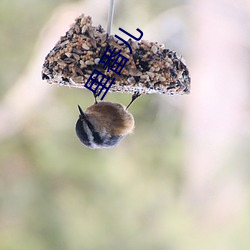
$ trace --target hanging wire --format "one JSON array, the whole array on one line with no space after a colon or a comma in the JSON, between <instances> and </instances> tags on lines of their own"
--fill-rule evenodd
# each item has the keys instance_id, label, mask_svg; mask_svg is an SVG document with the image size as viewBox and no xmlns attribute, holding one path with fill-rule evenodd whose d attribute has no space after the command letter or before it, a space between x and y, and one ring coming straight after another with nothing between
<instances>
[{"instance_id":1,"label":"hanging wire","mask_svg":"<svg viewBox=\"0 0 250 250\"><path fill-rule=\"evenodd\" d=\"M108 18L107 31L108 35L110 35L112 30L113 16L114 12L115 0L110 0L110 2L108 14Z\"/></svg>"}]
</instances>

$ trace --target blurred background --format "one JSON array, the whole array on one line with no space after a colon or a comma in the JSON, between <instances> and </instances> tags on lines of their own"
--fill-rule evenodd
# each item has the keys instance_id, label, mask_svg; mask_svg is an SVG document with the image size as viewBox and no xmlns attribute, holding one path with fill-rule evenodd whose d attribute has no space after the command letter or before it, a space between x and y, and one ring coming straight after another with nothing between
<instances>
[{"instance_id":1,"label":"blurred background","mask_svg":"<svg viewBox=\"0 0 250 250\"><path fill-rule=\"evenodd\" d=\"M91 150L82 146L75 135L74 126L78 117L77 104L85 108L93 103L92 93L83 90L49 85L41 80L41 70L44 58L78 15L85 13L93 18L94 24L106 27L109 0L72 1L68 0L1 0L0 5L0 239L0 250L108 250L112 249L127 250L223 250L250 250L250 88L250 0L138 0L116 1L113 32L119 34L118 27L131 31L140 28L144 33L143 39L164 43L167 48L175 50L184 57L190 71L192 82L191 94L186 96L171 96L149 95L140 97L130 109L136 120L135 134L129 136L115 149ZM105 100L127 104L132 96L124 94L108 94Z\"/></svg>"}]
</instances>

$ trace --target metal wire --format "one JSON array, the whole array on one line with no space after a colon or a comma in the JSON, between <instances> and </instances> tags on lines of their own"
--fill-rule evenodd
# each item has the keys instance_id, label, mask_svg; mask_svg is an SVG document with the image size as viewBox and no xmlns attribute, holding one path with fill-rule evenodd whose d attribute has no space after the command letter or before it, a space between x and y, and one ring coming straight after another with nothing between
<instances>
[{"instance_id":1,"label":"metal wire","mask_svg":"<svg viewBox=\"0 0 250 250\"><path fill-rule=\"evenodd\" d=\"M110 0L110 2L108 16L107 32L110 36L112 29L113 18L114 12L115 0Z\"/></svg>"}]
</instances>

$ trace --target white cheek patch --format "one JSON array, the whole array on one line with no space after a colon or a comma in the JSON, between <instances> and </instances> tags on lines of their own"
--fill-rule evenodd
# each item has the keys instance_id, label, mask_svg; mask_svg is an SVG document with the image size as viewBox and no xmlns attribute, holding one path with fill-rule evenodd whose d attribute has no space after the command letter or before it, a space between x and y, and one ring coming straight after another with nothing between
<instances>
[{"instance_id":1,"label":"white cheek patch","mask_svg":"<svg viewBox=\"0 0 250 250\"><path fill-rule=\"evenodd\" d=\"M85 130L89 140L89 142L92 148L95 148L94 138L92 132L89 128L87 124L86 123L85 121L83 124L84 130Z\"/></svg>"}]
</instances>

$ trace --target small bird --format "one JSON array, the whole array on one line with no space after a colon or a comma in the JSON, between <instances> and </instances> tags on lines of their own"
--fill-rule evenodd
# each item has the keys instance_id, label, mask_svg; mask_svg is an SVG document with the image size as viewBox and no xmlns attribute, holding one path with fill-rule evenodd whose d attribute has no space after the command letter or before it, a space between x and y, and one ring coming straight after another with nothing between
<instances>
[{"instance_id":1,"label":"small bird","mask_svg":"<svg viewBox=\"0 0 250 250\"><path fill-rule=\"evenodd\" d=\"M86 146L92 149L103 148L109 148L118 145L121 140L127 135L133 132L134 126L134 119L131 113L129 113L125 107L119 103L115 103L103 101L99 102L95 101L93 105L87 108L85 113L78 104L78 107L80 114L76 124L76 133L81 142ZM131 102L128 106L133 102Z\"/></svg>"}]
</instances>

